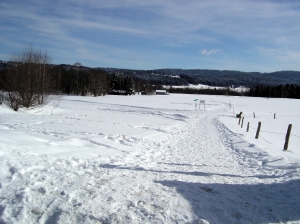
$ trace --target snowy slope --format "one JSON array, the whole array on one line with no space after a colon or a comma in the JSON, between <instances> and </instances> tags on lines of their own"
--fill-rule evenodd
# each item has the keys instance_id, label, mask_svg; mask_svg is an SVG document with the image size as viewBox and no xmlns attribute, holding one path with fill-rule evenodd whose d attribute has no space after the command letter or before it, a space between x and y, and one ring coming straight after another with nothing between
<instances>
[{"instance_id":1,"label":"snowy slope","mask_svg":"<svg viewBox=\"0 0 300 224\"><path fill-rule=\"evenodd\" d=\"M216 96L202 96L173 94L166 96L108 96L95 98L91 97L63 97L42 108L13 112L4 106L0 110L0 223L300 223L300 138L297 134L300 126L300 108L297 100ZM288 151L282 151L288 123L293 123L292 134ZM245 132L246 124L242 129L234 115L243 110L245 122L249 122L251 127L249 132ZM258 120L262 122L261 136L258 140L254 138ZM198 105L195 111L195 98L205 100L206 105ZM277 117L273 118L275 112Z\"/></svg>"}]
</instances>

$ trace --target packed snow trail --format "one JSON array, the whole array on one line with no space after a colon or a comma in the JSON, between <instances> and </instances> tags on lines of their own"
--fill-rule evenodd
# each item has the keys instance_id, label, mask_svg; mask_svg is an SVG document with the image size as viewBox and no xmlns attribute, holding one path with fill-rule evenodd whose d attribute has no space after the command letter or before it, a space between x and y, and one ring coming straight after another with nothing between
<instances>
[{"instance_id":1,"label":"packed snow trail","mask_svg":"<svg viewBox=\"0 0 300 224\"><path fill-rule=\"evenodd\" d=\"M130 144L142 141L145 147L126 154L122 154L111 158L105 158L81 159L74 157L60 159L49 155L36 156L11 148L7 145L0 144L4 151L0 157L3 170L9 170L9 174L0 190L1 197L0 212L0 223L208 223L254 223L287 222L296 223L300 218L300 193L299 168L284 169L268 166L262 162L265 154L250 144L246 147L252 148L253 153L234 147L238 144L247 144L237 136L230 132L219 120L219 112L228 109L224 103L210 111L181 111L182 115L189 117L184 127L167 128L163 131L168 132L168 138L162 141L143 140L131 138L125 139L123 143ZM3 155L9 153L9 160Z\"/></svg>"}]
</instances>

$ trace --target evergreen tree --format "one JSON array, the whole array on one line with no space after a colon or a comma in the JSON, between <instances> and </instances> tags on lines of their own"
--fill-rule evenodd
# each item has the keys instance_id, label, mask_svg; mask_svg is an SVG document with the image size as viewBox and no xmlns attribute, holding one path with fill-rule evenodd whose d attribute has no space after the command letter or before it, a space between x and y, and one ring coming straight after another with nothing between
<instances>
[{"instance_id":1,"label":"evergreen tree","mask_svg":"<svg viewBox=\"0 0 300 224\"><path fill-rule=\"evenodd\" d=\"M300 86L297 85L295 89L295 97L296 99L300 99Z\"/></svg>"},{"instance_id":2,"label":"evergreen tree","mask_svg":"<svg viewBox=\"0 0 300 224\"><path fill-rule=\"evenodd\" d=\"M125 93L126 95L130 95L135 94L134 87L134 82L132 78L132 77L127 76L125 79Z\"/></svg>"},{"instance_id":3,"label":"evergreen tree","mask_svg":"<svg viewBox=\"0 0 300 224\"><path fill-rule=\"evenodd\" d=\"M110 84L110 91L108 92L116 94L118 91L118 89L117 89L119 85L119 79L117 75L115 74L114 73L111 77Z\"/></svg>"},{"instance_id":4,"label":"evergreen tree","mask_svg":"<svg viewBox=\"0 0 300 224\"><path fill-rule=\"evenodd\" d=\"M295 98L295 88L293 84L291 84L288 93L289 91L288 96L290 98Z\"/></svg>"},{"instance_id":5,"label":"evergreen tree","mask_svg":"<svg viewBox=\"0 0 300 224\"><path fill-rule=\"evenodd\" d=\"M275 97L282 98L283 96L283 89L282 85L278 85L280 86L276 86L275 89Z\"/></svg>"}]
</instances>

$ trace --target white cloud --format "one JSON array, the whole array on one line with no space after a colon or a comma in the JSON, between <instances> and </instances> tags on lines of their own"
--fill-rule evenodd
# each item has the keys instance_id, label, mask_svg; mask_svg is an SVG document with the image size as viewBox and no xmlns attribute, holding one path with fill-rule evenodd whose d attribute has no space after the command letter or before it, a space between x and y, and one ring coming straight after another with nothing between
<instances>
[{"instance_id":1,"label":"white cloud","mask_svg":"<svg viewBox=\"0 0 300 224\"><path fill-rule=\"evenodd\" d=\"M15 51L18 46L32 43L36 46L47 47L55 52L60 51L66 52L62 56L67 60L78 53L76 57L87 58L94 61L109 63L117 62L114 58L120 59L116 64L129 63L137 60L135 56L147 51L148 57L138 57L141 64L154 63L157 59L155 55L150 56L150 52L159 52L163 55L176 54L181 63L176 66L184 66L184 63L193 63L199 66L198 60L202 55L216 64L216 68L220 66L221 57L207 57L214 55L223 55L223 51L229 55L230 61L248 54L248 65L260 55L261 61L268 60L277 63L278 59L277 52L265 50L275 48L290 49L280 53L287 64L295 61L299 62L300 45L299 40L300 33L299 24L294 22L300 20L300 3L268 0L264 1L208 0L190 0L183 3L178 0L126 0L105 1L89 0L83 1L77 0L53 1L47 0L43 1L29 0L25 3L5 0L0 3L0 20L3 20L0 32L4 34L0 40L0 47L5 54L4 48ZM120 58L120 50L129 57ZM257 50L255 46L261 46L266 49ZM191 57L188 61L185 57Z\"/></svg>"},{"instance_id":2,"label":"white cloud","mask_svg":"<svg viewBox=\"0 0 300 224\"><path fill-rule=\"evenodd\" d=\"M260 46L256 48L259 53L265 57L270 59L275 60L279 63L284 63L288 64L293 63L299 63L300 61L300 55L299 51L297 51L289 49L271 48L268 48Z\"/></svg>"},{"instance_id":3,"label":"white cloud","mask_svg":"<svg viewBox=\"0 0 300 224\"><path fill-rule=\"evenodd\" d=\"M222 51L217 49L213 50L209 50L203 49L201 52L202 55L206 55L207 56L219 53L220 52Z\"/></svg>"}]
</instances>

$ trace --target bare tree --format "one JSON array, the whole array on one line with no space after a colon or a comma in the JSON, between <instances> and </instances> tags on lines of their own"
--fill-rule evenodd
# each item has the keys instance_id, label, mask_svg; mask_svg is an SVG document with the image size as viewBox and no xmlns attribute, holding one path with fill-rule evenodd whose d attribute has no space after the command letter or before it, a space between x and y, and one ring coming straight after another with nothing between
<instances>
[{"instance_id":1,"label":"bare tree","mask_svg":"<svg viewBox=\"0 0 300 224\"><path fill-rule=\"evenodd\" d=\"M151 85L150 81L147 81L144 85L144 90L145 94L150 95L152 95L154 90L152 84Z\"/></svg>"},{"instance_id":2,"label":"bare tree","mask_svg":"<svg viewBox=\"0 0 300 224\"><path fill-rule=\"evenodd\" d=\"M104 95L108 92L109 86L109 77L107 73L103 70L99 69L93 69L89 75L89 81L90 85L89 90L95 97L98 96Z\"/></svg>"},{"instance_id":3,"label":"bare tree","mask_svg":"<svg viewBox=\"0 0 300 224\"><path fill-rule=\"evenodd\" d=\"M139 95L142 91L143 84L142 83L140 79L136 80L135 81L135 85L134 83L136 92L138 92Z\"/></svg>"},{"instance_id":4,"label":"bare tree","mask_svg":"<svg viewBox=\"0 0 300 224\"><path fill-rule=\"evenodd\" d=\"M0 105L1 107L4 99L4 96L1 90L0 92Z\"/></svg>"},{"instance_id":5,"label":"bare tree","mask_svg":"<svg viewBox=\"0 0 300 224\"><path fill-rule=\"evenodd\" d=\"M80 83L79 76L80 67L83 65L79 62L78 62L74 63L74 64L76 71L75 75L76 75L75 79L76 87L76 94L79 95L79 81Z\"/></svg>"},{"instance_id":6,"label":"bare tree","mask_svg":"<svg viewBox=\"0 0 300 224\"><path fill-rule=\"evenodd\" d=\"M44 104L46 103L50 93L50 78L48 72L48 65L51 61L51 59L46 52L42 52L41 50L35 50L33 46L30 46L23 50L21 53L12 55L10 61L10 68L6 69L5 73L1 78L4 84L5 92L5 100L14 110L18 110L21 107L29 107Z\"/></svg>"}]
</instances>

